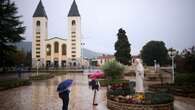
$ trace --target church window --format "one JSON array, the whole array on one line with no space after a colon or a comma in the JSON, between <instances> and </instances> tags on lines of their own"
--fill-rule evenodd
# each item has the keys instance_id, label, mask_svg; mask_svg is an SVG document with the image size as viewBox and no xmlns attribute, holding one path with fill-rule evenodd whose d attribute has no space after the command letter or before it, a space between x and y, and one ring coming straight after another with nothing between
<instances>
[{"instance_id":1,"label":"church window","mask_svg":"<svg viewBox=\"0 0 195 110\"><path fill-rule=\"evenodd\" d=\"M51 45L49 44L47 44L46 48L46 52L49 57L51 54Z\"/></svg>"},{"instance_id":2,"label":"church window","mask_svg":"<svg viewBox=\"0 0 195 110\"><path fill-rule=\"evenodd\" d=\"M56 42L54 44L54 52L57 53L59 52L59 44L60 43Z\"/></svg>"},{"instance_id":3,"label":"church window","mask_svg":"<svg viewBox=\"0 0 195 110\"><path fill-rule=\"evenodd\" d=\"M74 20L72 20L72 26L76 25L76 21Z\"/></svg>"},{"instance_id":4,"label":"church window","mask_svg":"<svg viewBox=\"0 0 195 110\"><path fill-rule=\"evenodd\" d=\"M40 21L37 21L36 24L38 26L40 26Z\"/></svg>"},{"instance_id":5,"label":"church window","mask_svg":"<svg viewBox=\"0 0 195 110\"><path fill-rule=\"evenodd\" d=\"M62 55L66 55L66 44L62 44Z\"/></svg>"}]
</instances>

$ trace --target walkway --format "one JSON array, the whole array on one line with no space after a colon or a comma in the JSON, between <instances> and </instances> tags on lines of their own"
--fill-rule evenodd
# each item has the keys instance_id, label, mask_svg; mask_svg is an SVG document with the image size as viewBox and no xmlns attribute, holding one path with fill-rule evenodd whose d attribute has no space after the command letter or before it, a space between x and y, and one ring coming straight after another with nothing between
<instances>
[{"instance_id":1,"label":"walkway","mask_svg":"<svg viewBox=\"0 0 195 110\"><path fill-rule=\"evenodd\" d=\"M97 100L98 106L92 106L93 93L91 89L88 88L88 80L87 76L80 73L76 74L72 73L74 74L70 74L62 76L57 76L51 79L43 81L37 81L33 82L31 86L26 86L12 89L4 91L0 91L0 110L61 110L62 104L61 98L60 100L56 91L56 88L59 83L65 79L73 79L74 81L71 93L70 94L70 101L69 110L108 110L106 106L106 90L105 88L101 88L97 95ZM179 97L175 97L175 110L195 110L195 99L185 98Z\"/></svg>"},{"instance_id":2,"label":"walkway","mask_svg":"<svg viewBox=\"0 0 195 110\"><path fill-rule=\"evenodd\" d=\"M47 80L43 81L39 81L33 82L32 86L26 86L12 89L0 92L0 110L61 110L62 104L61 98L60 100L56 91L56 87L59 83L65 79L73 79L74 81L72 89L72 91L70 94L70 101L69 110L108 110L106 107L106 90L105 88L101 88L97 95L97 100L96 100L99 105L97 106L92 106L93 95L93 91L88 87L88 79L87 77L80 73L81 74L70 74L62 76L58 76L54 78Z\"/></svg>"}]
</instances>

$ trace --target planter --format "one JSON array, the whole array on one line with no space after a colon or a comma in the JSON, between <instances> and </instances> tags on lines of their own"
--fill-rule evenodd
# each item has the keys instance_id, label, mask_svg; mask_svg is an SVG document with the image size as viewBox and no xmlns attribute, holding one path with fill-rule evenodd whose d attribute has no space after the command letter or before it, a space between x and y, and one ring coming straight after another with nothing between
<instances>
[{"instance_id":1,"label":"planter","mask_svg":"<svg viewBox=\"0 0 195 110\"><path fill-rule=\"evenodd\" d=\"M107 105L109 109L114 110L174 110L173 102L168 103L164 104L151 104L153 105L147 104L133 104L121 103L108 99L107 100Z\"/></svg>"}]
</instances>

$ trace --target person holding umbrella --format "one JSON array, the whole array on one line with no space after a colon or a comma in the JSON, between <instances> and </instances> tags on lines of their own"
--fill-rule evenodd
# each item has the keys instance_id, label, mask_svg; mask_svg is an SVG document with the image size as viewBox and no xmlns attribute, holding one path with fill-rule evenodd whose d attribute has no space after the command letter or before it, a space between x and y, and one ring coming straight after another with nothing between
<instances>
[{"instance_id":1,"label":"person holding umbrella","mask_svg":"<svg viewBox=\"0 0 195 110\"><path fill-rule=\"evenodd\" d=\"M99 104L95 103L96 93L99 89L100 88L100 84L99 81L96 80L96 77L93 77L91 81L89 83L89 87L90 85L93 91L94 91L93 104L93 105L97 105Z\"/></svg>"},{"instance_id":2,"label":"person holding umbrella","mask_svg":"<svg viewBox=\"0 0 195 110\"><path fill-rule=\"evenodd\" d=\"M62 110L68 110L69 99L69 95L71 88L71 86L73 82L74 81L70 79L66 79L68 80L65 80L58 85L57 90L59 92L59 96L62 100L63 101L63 105Z\"/></svg>"}]
</instances>

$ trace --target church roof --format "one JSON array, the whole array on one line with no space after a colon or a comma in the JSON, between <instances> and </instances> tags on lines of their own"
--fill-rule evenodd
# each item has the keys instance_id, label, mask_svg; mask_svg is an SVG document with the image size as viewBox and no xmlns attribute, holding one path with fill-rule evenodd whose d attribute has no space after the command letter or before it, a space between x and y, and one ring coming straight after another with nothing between
<instances>
[{"instance_id":1,"label":"church roof","mask_svg":"<svg viewBox=\"0 0 195 110\"><path fill-rule=\"evenodd\" d=\"M74 0L68 14L68 17L75 16L80 16L77 5L75 1L76 0Z\"/></svg>"},{"instance_id":2,"label":"church roof","mask_svg":"<svg viewBox=\"0 0 195 110\"><path fill-rule=\"evenodd\" d=\"M68 39L64 39L59 37L54 37L52 38L46 39L46 41L59 39L60 40L66 41Z\"/></svg>"},{"instance_id":3,"label":"church roof","mask_svg":"<svg viewBox=\"0 0 195 110\"><path fill-rule=\"evenodd\" d=\"M46 13L43 5L41 0L40 1L33 15L33 17L46 17L47 19L47 14Z\"/></svg>"}]
</instances>

